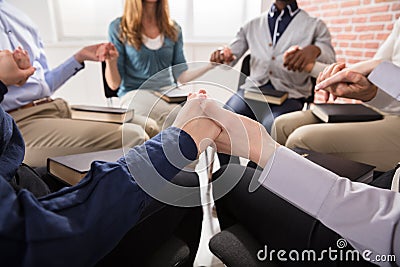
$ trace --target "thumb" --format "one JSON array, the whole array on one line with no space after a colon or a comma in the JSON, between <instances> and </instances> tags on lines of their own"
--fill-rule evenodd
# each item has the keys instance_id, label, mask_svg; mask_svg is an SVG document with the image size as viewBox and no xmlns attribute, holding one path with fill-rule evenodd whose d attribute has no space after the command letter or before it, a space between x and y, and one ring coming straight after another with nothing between
<instances>
[{"instance_id":1,"label":"thumb","mask_svg":"<svg viewBox=\"0 0 400 267\"><path fill-rule=\"evenodd\" d=\"M27 78L34 74L34 73L36 70L36 68L32 66L28 68L27 69L21 70L25 75Z\"/></svg>"}]
</instances>

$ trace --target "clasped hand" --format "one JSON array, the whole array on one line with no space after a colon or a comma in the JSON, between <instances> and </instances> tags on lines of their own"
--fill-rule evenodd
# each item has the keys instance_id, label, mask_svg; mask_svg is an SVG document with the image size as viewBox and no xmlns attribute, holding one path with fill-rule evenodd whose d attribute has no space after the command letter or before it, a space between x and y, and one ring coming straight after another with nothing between
<instances>
[{"instance_id":1,"label":"clasped hand","mask_svg":"<svg viewBox=\"0 0 400 267\"><path fill-rule=\"evenodd\" d=\"M203 151L210 145L214 143L218 152L243 157L251 160L263 167L275 151L278 145L269 135L265 129L260 123L243 116L224 109L214 100L208 98L205 90L200 90L198 93L190 94L187 102L179 113L173 125L174 126L180 128L189 134L197 145L199 153Z\"/></svg>"}]
</instances>

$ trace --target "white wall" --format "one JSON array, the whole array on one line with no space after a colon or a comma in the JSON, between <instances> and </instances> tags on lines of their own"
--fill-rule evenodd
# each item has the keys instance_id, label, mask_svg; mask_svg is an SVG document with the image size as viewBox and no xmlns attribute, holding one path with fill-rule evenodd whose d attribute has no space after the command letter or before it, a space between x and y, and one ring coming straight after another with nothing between
<instances>
[{"instance_id":1,"label":"white wall","mask_svg":"<svg viewBox=\"0 0 400 267\"><path fill-rule=\"evenodd\" d=\"M54 67L61 63L77 51L84 46L100 42L105 42L108 40L88 41L66 41L58 42L57 30L54 22L55 16L53 6L53 0L36 0L32 1L20 0L7 0L12 4L22 10L30 16L37 25L42 35L50 67ZM65 99L71 104L83 104L104 105L106 102L103 92L100 63L94 62L87 62L85 68L60 88L54 95L54 97L60 97ZM218 39L218 41L211 40L206 42L185 42L184 47L186 58L188 62L201 61L208 61L211 52L220 46L226 43ZM221 101L227 100L228 95L220 95ZM232 86L235 87L237 81L232 81ZM240 64L237 64L236 69L240 69ZM263 2L263 10L265 3Z\"/></svg>"}]
</instances>

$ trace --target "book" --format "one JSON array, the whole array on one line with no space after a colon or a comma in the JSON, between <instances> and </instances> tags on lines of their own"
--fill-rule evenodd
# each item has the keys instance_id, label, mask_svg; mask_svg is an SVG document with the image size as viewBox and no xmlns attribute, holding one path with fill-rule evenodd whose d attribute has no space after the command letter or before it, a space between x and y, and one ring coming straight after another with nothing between
<instances>
[{"instance_id":1,"label":"book","mask_svg":"<svg viewBox=\"0 0 400 267\"><path fill-rule=\"evenodd\" d=\"M266 102L270 104L280 105L284 102L285 102L288 97L288 93L286 92L278 91L270 88L266 88L262 90L255 90L245 89L244 96L245 99L255 100L257 101Z\"/></svg>"},{"instance_id":2,"label":"book","mask_svg":"<svg viewBox=\"0 0 400 267\"><path fill-rule=\"evenodd\" d=\"M324 122L357 122L378 120L384 118L381 114L370 108L362 104L327 104L315 104L312 110L313 114Z\"/></svg>"},{"instance_id":3,"label":"book","mask_svg":"<svg viewBox=\"0 0 400 267\"><path fill-rule=\"evenodd\" d=\"M375 166L370 165L331 155L312 151L296 147L293 150L307 159L325 168L342 177L346 177L353 181L367 183L371 182L373 178L373 173Z\"/></svg>"},{"instance_id":4,"label":"book","mask_svg":"<svg viewBox=\"0 0 400 267\"><path fill-rule=\"evenodd\" d=\"M77 184L86 174L89 170L92 162L97 160L102 161L113 162L119 159L123 154L123 149L112 149L114 150L109 150L93 152L78 154L47 158L47 170L50 174L71 185Z\"/></svg>"},{"instance_id":5,"label":"book","mask_svg":"<svg viewBox=\"0 0 400 267\"><path fill-rule=\"evenodd\" d=\"M154 94L167 102L172 103L181 103L187 100L187 97L189 93L188 91L183 89L177 88L173 89L164 91L154 91Z\"/></svg>"},{"instance_id":6,"label":"book","mask_svg":"<svg viewBox=\"0 0 400 267\"><path fill-rule=\"evenodd\" d=\"M100 106L80 105L71 105L71 111L72 119L87 120L100 121L107 122L122 123L131 121L134 115L134 110L132 109L117 108L111 107Z\"/></svg>"}]
</instances>

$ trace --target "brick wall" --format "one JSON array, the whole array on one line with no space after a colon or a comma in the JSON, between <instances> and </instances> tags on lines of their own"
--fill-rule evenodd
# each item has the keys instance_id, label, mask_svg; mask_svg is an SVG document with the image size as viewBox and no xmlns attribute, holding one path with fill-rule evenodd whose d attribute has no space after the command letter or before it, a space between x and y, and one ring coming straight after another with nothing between
<instances>
[{"instance_id":1,"label":"brick wall","mask_svg":"<svg viewBox=\"0 0 400 267\"><path fill-rule=\"evenodd\" d=\"M332 42L337 54L337 61L352 64L373 57L377 49L390 33L393 27L395 20L400 17L400 0L297 0L300 7L312 15L323 19L329 28L332 35Z\"/></svg>"}]
</instances>

